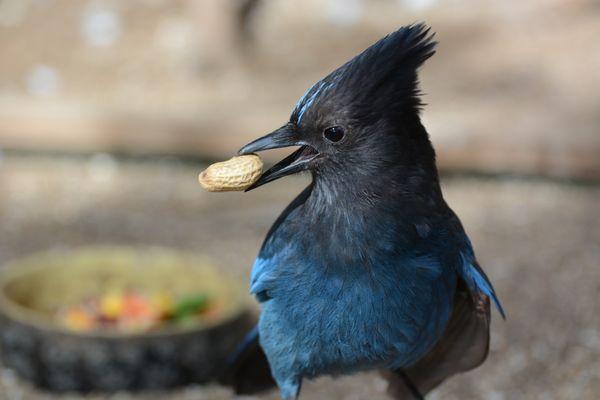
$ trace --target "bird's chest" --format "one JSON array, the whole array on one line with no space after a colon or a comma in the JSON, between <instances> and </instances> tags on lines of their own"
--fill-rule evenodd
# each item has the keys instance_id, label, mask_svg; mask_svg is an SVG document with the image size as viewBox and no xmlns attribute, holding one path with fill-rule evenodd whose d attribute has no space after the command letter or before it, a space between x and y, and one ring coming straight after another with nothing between
<instances>
[{"instance_id":1,"label":"bird's chest","mask_svg":"<svg viewBox=\"0 0 600 400\"><path fill-rule=\"evenodd\" d=\"M379 265L331 265L316 261L299 263L290 258L279 268L278 279L274 280L271 290L271 299L264 303L260 324L261 342L272 363L282 362L300 370L308 377L324 373L342 373L392 364L402 364L420 356L437 339L448 317L451 293L444 289L447 285L438 270L434 274L429 270L420 271L408 262L403 265L397 261L384 266L387 261L381 261Z\"/></svg>"}]
</instances>

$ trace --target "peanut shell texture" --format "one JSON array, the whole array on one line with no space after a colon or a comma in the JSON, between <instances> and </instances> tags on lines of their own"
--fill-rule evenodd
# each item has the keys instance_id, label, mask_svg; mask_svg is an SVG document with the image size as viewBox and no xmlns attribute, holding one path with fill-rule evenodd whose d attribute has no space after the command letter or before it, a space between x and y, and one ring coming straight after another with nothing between
<instances>
[{"instance_id":1,"label":"peanut shell texture","mask_svg":"<svg viewBox=\"0 0 600 400\"><path fill-rule=\"evenodd\" d=\"M198 178L201 186L206 190L210 192L239 191L245 190L258 180L262 173L263 163L261 159L257 155L252 154L233 157L229 160L212 164L207 169L200 173Z\"/></svg>"}]
</instances>

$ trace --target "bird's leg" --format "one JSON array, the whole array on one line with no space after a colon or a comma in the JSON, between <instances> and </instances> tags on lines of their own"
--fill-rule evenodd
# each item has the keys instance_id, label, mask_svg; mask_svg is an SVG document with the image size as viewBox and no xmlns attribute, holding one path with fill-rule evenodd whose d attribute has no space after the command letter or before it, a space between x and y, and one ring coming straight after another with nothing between
<instances>
[{"instance_id":1,"label":"bird's leg","mask_svg":"<svg viewBox=\"0 0 600 400\"><path fill-rule=\"evenodd\" d=\"M409 377L407 376L405 372L400 369L399 369L395 371L395 372L404 383L414 397L414 400L423 400L425 399L423 395L421 394L419 390Z\"/></svg>"},{"instance_id":2,"label":"bird's leg","mask_svg":"<svg viewBox=\"0 0 600 400\"><path fill-rule=\"evenodd\" d=\"M278 387L279 387L282 400L297 400L299 396L301 385L301 379L290 379L282 382L278 381Z\"/></svg>"},{"instance_id":3,"label":"bird's leg","mask_svg":"<svg viewBox=\"0 0 600 400\"><path fill-rule=\"evenodd\" d=\"M425 398L418 387L403 369L400 368L395 370L387 370L381 371L383 376L389 381L387 392L390 397L396 400L424 400Z\"/></svg>"}]
</instances>

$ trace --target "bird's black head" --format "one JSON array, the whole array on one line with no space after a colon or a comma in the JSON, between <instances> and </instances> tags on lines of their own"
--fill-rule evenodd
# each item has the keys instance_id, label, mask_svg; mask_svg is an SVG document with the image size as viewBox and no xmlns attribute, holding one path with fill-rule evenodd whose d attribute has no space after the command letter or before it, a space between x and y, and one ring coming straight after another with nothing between
<instances>
[{"instance_id":1,"label":"bird's black head","mask_svg":"<svg viewBox=\"0 0 600 400\"><path fill-rule=\"evenodd\" d=\"M429 170L436 177L433 151L426 133L419 120L420 103L416 69L434 53L435 43L427 27L421 24L404 27L383 38L312 86L297 103L288 123L275 131L244 146L239 153L244 154L280 147L295 146L301 147L267 171L260 178L249 190L281 177L304 170L312 170L314 177L340 181L347 177L351 179L371 179L382 170L404 169L408 174L409 169Z\"/></svg>"}]
</instances>

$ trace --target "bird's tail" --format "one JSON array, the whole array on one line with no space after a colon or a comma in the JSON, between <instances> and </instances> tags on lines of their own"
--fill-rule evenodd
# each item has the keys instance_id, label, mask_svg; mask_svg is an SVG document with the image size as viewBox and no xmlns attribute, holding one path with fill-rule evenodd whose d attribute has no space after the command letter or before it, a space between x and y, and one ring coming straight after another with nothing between
<instances>
[{"instance_id":1,"label":"bird's tail","mask_svg":"<svg viewBox=\"0 0 600 400\"><path fill-rule=\"evenodd\" d=\"M226 385L232 387L236 394L241 395L251 395L275 387L275 382L271 374L269 365L266 357L258 341L258 329L256 325L246 336L234 352L227 361L227 367L225 372L221 378L221 383Z\"/></svg>"}]
</instances>

